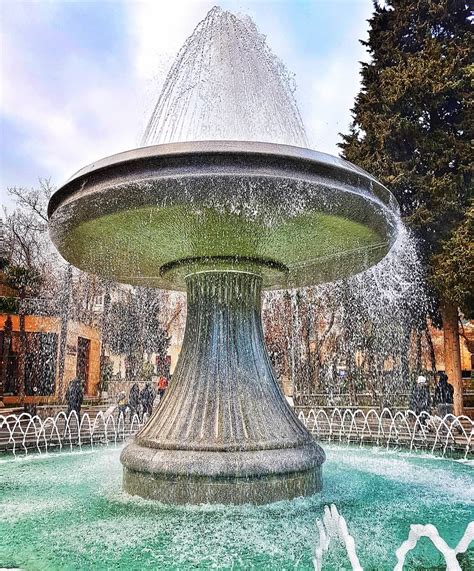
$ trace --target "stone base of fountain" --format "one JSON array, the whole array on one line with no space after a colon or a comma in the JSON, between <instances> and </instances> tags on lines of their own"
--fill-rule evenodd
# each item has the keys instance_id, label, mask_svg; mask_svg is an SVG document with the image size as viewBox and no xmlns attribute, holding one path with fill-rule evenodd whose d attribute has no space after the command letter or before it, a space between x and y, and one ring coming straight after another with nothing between
<instances>
[{"instance_id":1,"label":"stone base of fountain","mask_svg":"<svg viewBox=\"0 0 474 571\"><path fill-rule=\"evenodd\" d=\"M321 466L326 456L288 405L276 381L265 347L260 313L262 277L254 270L258 264L241 261L239 269L208 271L194 271L186 276L188 307L187 323L181 354L168 390L157 411L131 444L124 449L121 459L124 469L124 489L130 493L168 503L264 503L311 494L321 489Z\"/></svg>"},{"instance_id":2,"label":"stone base of fountain","mask_svg":"<svg viewBox=\"0 0 474 571\"><path fill-rule=\"evenodd\" d=\"M234 504L263 504L312 494L321 490L322 484L321 462L324 456L320 447L313 443L298 449L280 449L246 452L195 452L172 450L155 450L139 446L132 442L125 450L121 458L124 468L123 488L130 494L171 504L194 504L211 503Z\"/></svg>"}]
</instances>

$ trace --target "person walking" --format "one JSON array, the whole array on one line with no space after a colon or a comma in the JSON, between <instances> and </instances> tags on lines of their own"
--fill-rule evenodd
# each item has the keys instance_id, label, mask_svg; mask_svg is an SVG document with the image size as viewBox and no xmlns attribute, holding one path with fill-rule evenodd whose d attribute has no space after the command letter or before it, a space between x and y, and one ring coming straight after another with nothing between
<instances>
[{"instance_id":1,"label":"person walking","mask_svg":"<svg viewBox=\"0 0 474 571\"><path fill-rule=\"evenodd\" d=\"M125 422L125 418L127 407L127 402L126 395L125 391L121 391L118 395L117 397L118 417L118 418L123 417L123 422Z\"/></svg>"},{"instance_id":2,"label":"person walking","mask_svg":"<svg viewBox=\"0 0 474 571\"><path fill-rule=\"evenodd\" d=\"M436 406L438 415L442 418L449 414L453 414L453 402L454 388L448 381L448 377L443 371L438 374L439 379L434 392L433 404Z\"/></svg>"},{"instance_id":3,"label":"person walking","mask_svg":"<svg viewBox=\"0 0 474 571\"><path fill-rule=\"evenodd\" d=\"M154 386L153 383L148 383L150 394L149 401L149 414L151 415L156 397L157 395L157 391Z\"/></svg>"},{"instance_id":4,"label":"person walking","mask_svg":"<svg viewBox=\"0 0 474 571\"><path fill-rule=\"evenodd\" d=\"M147 414L150 416L152 412L154 397L155 399L155 395L150 383L146 383L140 393L140 402L143 408L143 414Z\"/></svg>"},{"instance_id":5,"label":"person walking","mask_svg":"<svg viewBox=\"0 0 474 571\"><path fill-rule=\"evenodd\" d=\"M66 401L68 405L68 417L74 410L79 418L83 400L83 389L82 382L76 377L69 383L66 394Z\"/></svg>"},{"instance_id":6,"label":"person walking","mask_svg":"<svg viewBox=\"0 0 474 571\"><path fill-rule=\"evenodd\" d=\"M138 410L140 402L140 391L138 383L134 383L130 390L129 395L130 421L134 415L138 414Z\"/></svg>"},{"instance_id":7,"label":"person walking","mask_svg":"<svg viewBox=\"0 0 474 571\"><path fill-rule=\"evenodd\" d=\"M431 401L429 389L426 377L422 375L419 375L415 384L412 390L410 402L410 407L420 419L420 424L422 425L426 424L427 419L430 412L430 407Z\"/></svg>"},{"instance_id":8,"label":"person walking","mask_svg":"<svg viewBox=\"0 0 474 571\"><path fill-rule=\"evenodd\" d=\"M165 376L161 375L158 381L158 394L160 398L160 403L168 387L168 380Z\"/></svg>"}]
</instances>

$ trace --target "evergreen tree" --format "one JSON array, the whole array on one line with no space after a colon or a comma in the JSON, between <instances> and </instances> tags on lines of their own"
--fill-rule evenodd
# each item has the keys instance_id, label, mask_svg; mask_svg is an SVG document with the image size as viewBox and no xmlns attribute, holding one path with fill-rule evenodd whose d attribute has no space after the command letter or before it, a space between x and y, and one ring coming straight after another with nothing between
<instances>
[{"instance_id":1,"label":"evergreen tree","mask_svg":"<svg viewBox=\"0 0 474 571\"><path fill-rule=\"evenodd\" d=\"M352 126L340 145L345 158L361 166L381 180L395 195L401 207L402 215L419 240L421 253L426 264L428 283L441 311L445 336L445 366L455 390L455 411L462 413L462 390L458 322L458 306L469 317L474 316L472 285L472 250L473 238L471 184L472 95L471 84L473 77L471 15L468 3L462 0L386 0L384 4L374 2L374 14L370 20L369 39L363 42L371 56L371 62L362 64L362 88L355 101Z\"/></svg>"}]
</instances>

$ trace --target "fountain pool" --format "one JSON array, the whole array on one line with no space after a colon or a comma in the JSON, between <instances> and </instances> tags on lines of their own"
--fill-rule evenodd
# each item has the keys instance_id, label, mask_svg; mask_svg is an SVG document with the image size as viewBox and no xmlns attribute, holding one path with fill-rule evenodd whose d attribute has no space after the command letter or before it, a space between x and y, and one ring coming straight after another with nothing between
<instances>
[{"instance_id":1,"label":"fountain pool","mask_svg":"<svg viewBox=\"0 0 474 571\"><path fill-rule=\"evenodd\" d=\"M473 503L474 476L471 465L465 462L377 449L327 445L326 449L325 486L320 495L258 507L249 505L237 506L210 505L194 506L171 506L127 495L122 491L121 446L86 451L45 455L30 455L22 459L3 457L0 461L0 486L2 490L0 530L0 566L47 570L60 569L210 569L313 569L313 549L317 538L316 520L322 517L325 504L335 503L347 521L350 533L354 537L360 563L364 569L392 570L396 563L395 550L407 539L411 523L435 524L441 536L452 548L458 543L474 512ZM407 558L408 569L445 569L444 559L428 540L423 538ZM323 569L350 569L345 549L334 544L325 555ZM463 554L463 568L474 568L474 549Z\"/></svg>"}]
</instances>

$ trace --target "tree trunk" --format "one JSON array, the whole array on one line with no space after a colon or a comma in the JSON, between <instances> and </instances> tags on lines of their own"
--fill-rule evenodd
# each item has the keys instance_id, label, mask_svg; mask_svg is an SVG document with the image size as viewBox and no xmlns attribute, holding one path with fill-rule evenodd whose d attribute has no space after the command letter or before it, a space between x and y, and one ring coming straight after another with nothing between
<instances>
[{"instance_id":1,"label":"tree trunk","mask_svg":"<svg viewBox=\"0 0 474 571\"><path fill-rule=\"evenodd\" d=\"M445 371L448 376L449 382L453 385L454 391L454 414L459 415L463 414L463 391L461 367L461 359L458 320L458 310L456 306L450 303L446 302L441 305L441 310L443 322L444 342L444 353Z\"/></svg>"},{"instance_id":2,"label":"tree trunk","mask_svg":"<svg viewBox=\"0 0 474 571\"><path fill-rule=\"evenodd\" d=\"M111 303L110 286L110 282L106 281L104 285L105 290L104 295L103 311L101 323L101 341L100 364L100 399L102 399L102 393L104 393L108 390L104 388L104 384L103 380L104 378L105 364L109 362L105 354L106 341L108 336L107 327ZM108 386L108 380L107 382L107 388Z\"/></svg>"},{"instance_id":3,"label":"tree trunk","mask_svg":"<svg viewBox=\"0 0 474 571\"><path fill-rule=\"evenodd\" d=\"M418 329L416 327L415 331L416 347L416 368L419 372L420 371L425 367L423 367L422 358L422 332Z\"/></svg>"},{"instance_id":4,"label":"tree trunk","mask_svg":"<svg viewBox=\"0 0 474 571\"><path fill-rule=\"evenodd\" d=\"M356 372L355 352L353 351L348 357L348 365L347 369L348 377L348 386L349 402L351 406L355 405L357 404L357 400L355 383L355 379L354 379Z\"/></svg>"},{"instance_id":5,"label":"tree trunk","mask_svg":"<svg viewBox=\"0 0 474 571\"><path fill-rule=\"evenodd\" d=\"M409 387L410 383L410 365L409 356L411 333L410 329L407 327L403 329L401 345L400 362L400 372L401 378L406 387Z\"/></svg>"},{"instance_id":6,"label":"tree trunk","mask_svg":"<svg viewBox=\"0 0 474 571\"><path fill-rule=\"evenodd\" d=\"M2 396L6 391L8 376L8 369L10 361L10 353L12 341L12 320L10 315L8 315L4 326L3 346L2 351L2 371L0 385L0 390ZM7 389L11 390L10 385Z\"/></svg>"},{"instance_id":7,"label":"tree trunk","mask_svg":"<svg viewBox=\"0 0 474 571\"><path fill-rule=\"evenodd\" d=\"M436 358L435 351L432 338L430 329L428 327L425 329L425 333L428 345L429 355L431 370L435 372L436 370Z\"/></svg>"}]
</instances>

